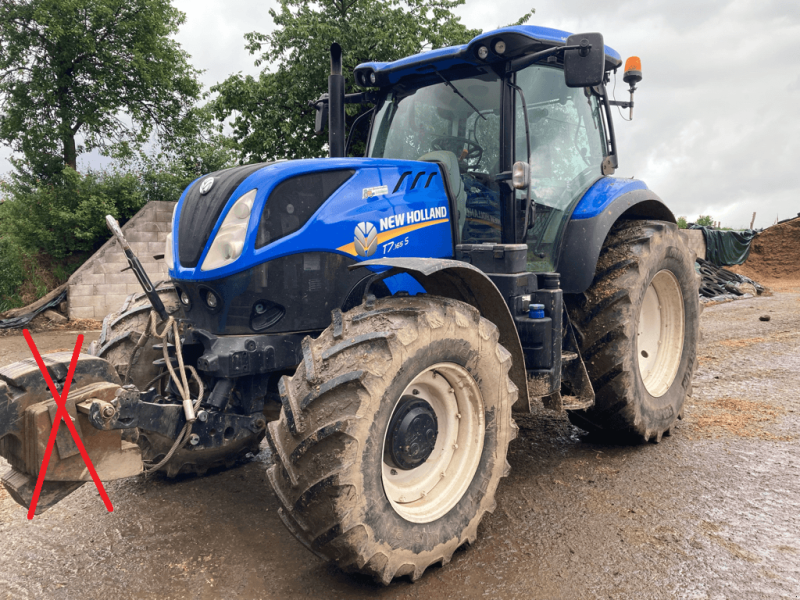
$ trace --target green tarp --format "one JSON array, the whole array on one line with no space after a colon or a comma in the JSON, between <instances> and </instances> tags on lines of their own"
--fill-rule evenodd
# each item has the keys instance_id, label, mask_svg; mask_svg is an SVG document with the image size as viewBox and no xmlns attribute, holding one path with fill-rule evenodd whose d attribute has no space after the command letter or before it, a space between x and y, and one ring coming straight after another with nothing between
<instances>
[{"instance_id":1,"label":"green tarp","mask_svg":"<svg viewBox=\"0 0 800 600\"><path fill-rule=\"evenodd\" d=\"M694 225L691 229L702 229L706 244L706 260L718 266L743 264L749 255L752 240L759 233L753 230L735 231L722 231L711 228Z\"/></svg>"}]
</instances>

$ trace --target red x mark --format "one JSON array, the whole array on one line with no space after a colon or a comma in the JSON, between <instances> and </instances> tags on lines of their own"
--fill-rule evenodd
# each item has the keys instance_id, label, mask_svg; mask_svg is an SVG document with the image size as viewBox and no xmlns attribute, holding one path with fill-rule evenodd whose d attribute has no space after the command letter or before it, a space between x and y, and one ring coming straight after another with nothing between
<instances>
[{"instance_id":1,"label":"red x mark","mask_svg":"<svg viewBox=\"0 0 800 600\"><path fill-rule=\"evenodd\" d=\"M66 409L65 405L83 341L84 337L79 334L75 346L61 395L59 395L50 375L28 330L24 329L23 334L57 405L57 410L35 488L27 517L29 520L33 519L49 463L50 458L61 420L65 422L101 496L106 507L109 512L113 512L113 506L100 480L85 448Z\"/></svg>"}]
</instances>

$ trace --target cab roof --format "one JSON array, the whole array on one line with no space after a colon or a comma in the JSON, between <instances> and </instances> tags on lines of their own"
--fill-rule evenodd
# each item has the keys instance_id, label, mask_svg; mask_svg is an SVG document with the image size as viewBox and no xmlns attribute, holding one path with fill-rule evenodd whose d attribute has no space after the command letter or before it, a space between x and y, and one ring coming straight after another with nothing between
<instances>
[{"instance_id":1,"label":"cab roof","mask_svg":"<svg viewBox=\"0 0 800 600\"><path fill-rule=\"evenodd\" d=\"M552 47L564 45L571 33L555 29L529 25L517 25L503 28L480 34L466 44L427 51L391 62L369 62L358 65L354 71L357 83L365 87L383 87L396 84L408 76L421 75L460 66L483 66L488 65ZM605 50L606 70L616 69L623 63L618 52L606 45ZM499 40L505 41L506 49L502 56L495 54L493 50ZM478 58L478 49L485 45L489 50L489 56L484 60ZM369 80L371 73L375 73L375 83Z\"/></svg>"}]
</instances>

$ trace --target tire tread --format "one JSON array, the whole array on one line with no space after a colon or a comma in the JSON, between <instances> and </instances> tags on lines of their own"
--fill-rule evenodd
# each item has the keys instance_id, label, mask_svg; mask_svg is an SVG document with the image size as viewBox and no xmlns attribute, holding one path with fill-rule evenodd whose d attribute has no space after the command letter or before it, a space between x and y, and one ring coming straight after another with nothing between
<instances>
[{"instance_id":1,"label":"tire tread","mask_svg":"<svg viewBox=\"0 0 800 600\"><path fill-rule=\"evenodd\" d=\"M269 424L267 439L274 454L274 465L269 469L268 478L282 507L282 518L288 529L312 552L336 563L345 570L362 572L387 585L396 576L408 575L412 580L418 579L430 565L448 562L457 547L476 540L478 524L486 513L494 509L494 487L486 493L476 514L457 542L437 545L432 554L389 556L383 547L373 540L351 510L336 509L360 493L358 479L352 472L356 458L348 451L330 452L324 445L340 438L358 448L357 436L353 433L362 419L358 415L378 401L383 367L402 355L406 338L398 333L405 328L423 333L430 327L464 327L482 323L478 311L467 305L444 299L424 296L419 298L403 298L401 306L361 305L341 315L341 326L335 317L331 327L318 338L303 344L304 359L294 376L281 378L286 397L280 419ZM499 366L508 381L507 398L518 393L508 376L512 356L499 345L496 327L488 325L489 339L481 338L498 348L496 354ZM305 477L302 467L304 461L322 464L326 477ZM507 407L506 444L517 436L517 428L510 416L513 397ZM504 459L499 467L502 477L509 472L508 462ZM300 419L312 433L305 434L298 425Z\"/></svg>"}]
</instances>

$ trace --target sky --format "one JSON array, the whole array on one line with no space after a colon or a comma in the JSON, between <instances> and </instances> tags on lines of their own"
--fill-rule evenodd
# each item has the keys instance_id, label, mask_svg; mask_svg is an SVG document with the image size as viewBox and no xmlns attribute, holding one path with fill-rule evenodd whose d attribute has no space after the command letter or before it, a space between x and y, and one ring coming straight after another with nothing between
<instances>
[{"instance_id":1,"label":"sky","mask_svg":"<svg viewBox=\"0 0 800 600\"><path fill-rule=\"evenodd\" d=\"M748 227L754 211L756 229L800 213L800 66L797 46L800 41L800 4L795 0L530 0L469 0L455 10L466 26L487 31L509 24L531 8L537 11L529 23L574 32L599 31L623 59L635 54L642 59L643 78L635 97L634 121L626 123L615 113L620 165L616 176L642 178L678 216L686 216L691 222L703 213L732 228ZM176 7L186 13L186 22L176 37L197 68L204 70L201 79L207 88L235 72L256 75L259 71L244 46L244 34L251 31L268 32L274 27L268 10L277 4L272 0L173 0ZM106 160L95 154L82 157L79 168L102 165ZM0 172L9 170L7 147L0 148ZM627 99L627 90L619 72L616 99Z\"/></svg>"}]
</instances>

